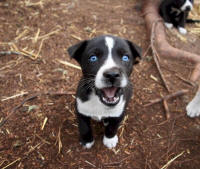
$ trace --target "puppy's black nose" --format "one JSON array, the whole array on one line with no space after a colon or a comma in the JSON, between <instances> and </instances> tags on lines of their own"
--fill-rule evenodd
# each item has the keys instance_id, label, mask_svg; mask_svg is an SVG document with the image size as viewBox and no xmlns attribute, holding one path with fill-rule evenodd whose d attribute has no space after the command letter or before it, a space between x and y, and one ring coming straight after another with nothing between
<instances>
[{"instance_id":1,"label":"puppy's black nose","mask_svg":"<svg viewBox=\"0 0 200 169\"><path fill-rule=\"evenodd\" d=\"M111 80L112 81L120 77L121 75L121 73L119 69L117 68L114 68L110 69L104 72L103 75L104 77Z\"/></svg>"},{"instance_id":2,"label":"puppy's black nose","mask_svg":"<svg viewBox=\"0 0 200 169\"><path fill-rule=\"evenodd\" d=\"M190 11L191 9L190 5L189 7L188 5L185 10L186 11Z\"/></svg>"}]
</instances>

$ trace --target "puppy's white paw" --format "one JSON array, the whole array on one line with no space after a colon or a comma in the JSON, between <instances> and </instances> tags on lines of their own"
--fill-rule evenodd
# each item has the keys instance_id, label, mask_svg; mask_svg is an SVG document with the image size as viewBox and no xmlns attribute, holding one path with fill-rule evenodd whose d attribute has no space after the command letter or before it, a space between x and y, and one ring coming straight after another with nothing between
<instances>
[{"instance_id":1,"label":"puppy's white paw","mask_svg":"<svg viewBox=\"0 0 200 169\"><path fill-rule=\"evenodd\" d=\"M182 34L187 34L187 30L186 29L182 27L178 27L179 32Z\"/></svg>"},{"instance_id":2,"label":"puppy's white paw","mask_svg":"<svg viewBox=\"0 0 200 169\"><path fill-rule=\"evenodd\" d=\"M166 22L164 23L167 28L169 29L173 28L173 24L171 23Z\"/></svg>"},{"instance_id":3,"label":"puppy's white paw","mask_svg":"<svg viewBox=\"0 0 200 169\"><path fill-rule=\"evenodd\" d=\"M90 142L89 142L84 145L81 143L81 146L82 144L85 149L89 149L94 145L94 141Z\"/></svg>"},{"instance_id":4,"label":"puppy's white paw","mask_svg":"<svg viewBox=\"0 0 200 169\"><path fill-rule=\"evenodd\" d=\"M103 139L103 144L110 149L116 147L116 146L118 142L118 137L116 134L115 136L111 138L107 138L105 135Z\"/></svg>"},{"instance_id":5,"label":"puppy's white paw","mask_svg":"<svg viewBox=\"0 0 200 169\"><path fill-rule=\"evenodd\" d=\"M186 108L187 112L187 115L192 118L193 117L195 117L200 116L200 93L197 93L197 94L193 99L187 106Z\"/></svg>"}]
</instances>

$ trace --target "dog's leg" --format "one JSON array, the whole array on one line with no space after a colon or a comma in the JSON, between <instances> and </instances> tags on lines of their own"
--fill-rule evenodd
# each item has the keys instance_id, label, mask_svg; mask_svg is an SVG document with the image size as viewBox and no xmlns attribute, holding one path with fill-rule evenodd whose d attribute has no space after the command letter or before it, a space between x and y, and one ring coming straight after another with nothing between
<instances>
[{"instance_id":1,"label":"dog's leg","mask_svg":"<svg viewBox=\"0 0 200 169\"><path fill-rule=\"evenodd\" d=\"M123 117L119 117L115 118L107 118L106 121L107 124L105 128L105 134L103 140L103 144L110 149L116 147L116 146L118 142L117 130Z\"/></svg>"},{"instance_id":2,"label":"dog's leg","mask_svg":"<svg viewBox=\"0 0 200 169\"><path fill-rule=\"evenodd\" d=\"M187 34L187 30L184 28L185 26L187 15L187 13L185 13L181 16L180 21L180 22L178 26L178 29L181 34Z\"/></svg>"},{"instance_id":3,"label":"dog's leg","mask_svg":"<svg viewBox=\"0 0 200 169\"><path fill-rule=\"evenodd\" d=\"M186 108L187 112L187 115L190 117L195 117L200 116L200 86L195 96L192 100L187 106Z\"/></svg>"},{"instance_id":4,"label":"dog's leg","mask_svg":"<svg viewBox=\"0 0 200 169\"><path fill-rule=\"evenodd\" d=\"M168 29L172 29L173 28L173 24L168 22L163 23L165 24L165 25Z\"/></svg>"},{"instance_id":5,"label":"dog's leg","mask_svg":"<svg viewBox=\"0 0 200 169\"><path fill-rule=\"evenodd\" d=\"M94 143L92 132L92 130L90 124L90 119L91 121L90 117L85 116L79 113L77 113L78 124L80 136L80 142L84 147L88 149L92 147Z\"/></svg>"},{"instance_id":6,"label":"dog's leg","mask_svg":"<svg viewBox=\"0 0 200 169\"><path fill-rule=\"evenodd\" d=\"M169 29L173 28L173 25L169 16L168 10L167 7L165 7L164 3L161 7L160 12L161 16L162 16L164 21L164 25Z\"/></svg>"}]
</instances>

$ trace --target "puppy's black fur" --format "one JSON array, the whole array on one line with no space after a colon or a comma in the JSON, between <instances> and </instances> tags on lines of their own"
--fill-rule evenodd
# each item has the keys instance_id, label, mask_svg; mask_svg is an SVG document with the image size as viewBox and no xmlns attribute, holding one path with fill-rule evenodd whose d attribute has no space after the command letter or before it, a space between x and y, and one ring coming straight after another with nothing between
<instances>
[{"instance_id":1,"label":"puppy's black fur","mask_svg":"<svg viewBox=\"0 0 200 169\"><path fill-rule=\"evenodd\" d=\"M105 126L105 136L104 144L109 148L115 147L117 142L115 138L115 143L112 143L112 138L116 137L117 130L124 116L124 111L131 97L132 93L132 86L128 79L131 73L133 65L137 63L136 57L141 57L141 50L139 47L127 40L122 39L118 37L107 35L109 36L100 36L90 40L86 40L79 43L73 46L68 49L69 55L77 61L80 65L82 69L82 74L83 74L78 86L76 96L76 112L78 123L80 136L80 140L81 144L87 148L91 147L93 143L93 139L92 130L90 124L90 120L97 117L104 122ZM123 85L123 81L127 81L127 85ZM122 108L122 112L118 113L117 111L121 111ZM111 64L107 64L108 61ZM88 104L91 107L87 107ZM122 106L124 103L124 107Z\"/></svg>"},{"instance_id":2,"label":"puppy's black fur","mask_svg":"<svg viewBox=\"0 0 200 169\"><path fill-rule=\"evenodd\" d=\"M162 0L160 5L159 8L159 12L161 16L166 24L171 24L175 27L178 28L184 28L186 22L191 23L198 22L198 20L187 19L189 12L192 10L193 6L193 0ZM178 30L182 33L185 33L181 31L180 29ZM185 32L186 33L186 30Z\"/></svg>"}]
</instances>

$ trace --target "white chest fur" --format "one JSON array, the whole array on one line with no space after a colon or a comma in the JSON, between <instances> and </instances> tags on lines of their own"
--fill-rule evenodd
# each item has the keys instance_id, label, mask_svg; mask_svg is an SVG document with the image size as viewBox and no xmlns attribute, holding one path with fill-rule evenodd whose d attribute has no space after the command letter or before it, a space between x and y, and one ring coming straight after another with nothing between
<instances>
[{"instance_id":1,"label":"white chest fur","mask_svg":"<svg viewBox=\"0 0 200 169\"><path fill-rule=\"evenodd\" d=\"M78 98L76 99L77 103L77 106L78 112L84 115L89 116L96 120L101 120L102 118L111 117L118 117L123 113L125 104L125 100L123 100L123 96L120 96L120 100L118 104L112 107L107 106L105 105L100 101L98 96L93 92L89 97L89 100L84 102L82 102L82 100Z\"/></svg>"}]
</instances>

